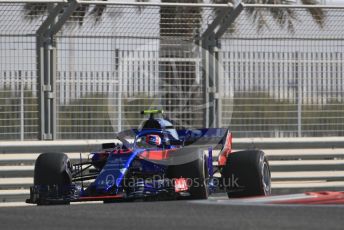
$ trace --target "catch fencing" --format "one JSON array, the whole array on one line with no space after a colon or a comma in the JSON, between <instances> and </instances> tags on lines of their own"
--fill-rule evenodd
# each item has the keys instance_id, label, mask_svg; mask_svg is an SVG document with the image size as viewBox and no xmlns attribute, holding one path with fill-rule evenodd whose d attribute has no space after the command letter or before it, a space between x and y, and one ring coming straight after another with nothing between
<instances>
[{"instance_id":1,"label":"catch fencing","mask_svg":"<svg viewBox=\"0 0 344 230\"><path fill-rule=\"evenodd\" d=\"M196 5L193 0L180 3L167 3L163 1L58 1L43 0L39 1L0 1L0 140L77 139L112 138L115 132L138 126L143 118L138 112L143 109L161 108L178 128L198 128L204 126L230 127L236 137L295 137L342 136L344 128L344 63L344 17L344 6L296 6L245 4L245 2L237 4L228 3L216 4L205 1Z\"/></svg>"}]
</instances>

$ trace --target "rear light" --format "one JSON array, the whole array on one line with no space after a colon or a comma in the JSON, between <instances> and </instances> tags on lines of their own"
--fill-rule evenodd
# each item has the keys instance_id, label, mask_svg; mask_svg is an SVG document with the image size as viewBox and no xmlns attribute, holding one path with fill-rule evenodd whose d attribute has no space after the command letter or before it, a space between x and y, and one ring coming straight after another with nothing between
<instances>
[{"instance_id":1,"label":"rear light","mask_svg":"<svg viewBox=\"0 0 344 230\"><path fill-rule=\"evenodd\" d=\"M222 148L220 154L219 152L218 161L218 166L225 166L227 162L227 158L230 153L231 155L232 149L232 133L228 132L227 132L225 141Z\"/></svg>"}]
</instances>

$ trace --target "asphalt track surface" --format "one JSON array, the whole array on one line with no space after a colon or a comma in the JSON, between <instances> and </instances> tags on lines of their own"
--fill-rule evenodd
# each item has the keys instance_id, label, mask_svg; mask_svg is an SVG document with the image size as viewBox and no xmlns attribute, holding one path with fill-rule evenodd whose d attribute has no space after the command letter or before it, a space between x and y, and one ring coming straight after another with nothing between
<instances>
[{"instance_id":1,"label":"asphalt track surface","mask_svg":"<svg viewBox=\"0 0 344 230\"><path fill-rule=\"evenodd\" d=\"M129 202L106 204L99 203L95 204L47 206L7 207L0 208L0 229L25 229L29 230L50 229L149 229L209 229L262 229L266 230L285 229L322 229L343 229L344 223L344 206L340 205L325 206L315 205L310 206L294 205L262 205L246 204L244 205L227 202L220 203L215 200L218 198L214 198L208 202L191 201L137 202Z\"/></svg>"}]
</instances>

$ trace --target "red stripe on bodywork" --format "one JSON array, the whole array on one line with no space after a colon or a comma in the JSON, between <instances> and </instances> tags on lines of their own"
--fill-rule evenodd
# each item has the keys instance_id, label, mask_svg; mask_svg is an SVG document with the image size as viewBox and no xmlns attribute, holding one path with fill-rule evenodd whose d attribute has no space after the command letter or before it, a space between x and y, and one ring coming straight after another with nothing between
<instances>
[{"instance_id":1,"label":"red stripe on bodywork","mask_svg":"<svg viewBox=\"0 0 344 230\"><path fill-rule=\"evenodd\" d=\"M76 202L79 201L97 201L102 200L115 199L119 199L124 198L124 195L120 194L118 195L114 195L98 196L91 196L81 197L77 200L75 200Z\"/></svg>"},{"instance_id":2,"label":"red stripe on bodywork","mask_svg":"<svg viewBox=\"0 0 344 230\"><path fill-rule=\"evenodd\" d=\"M227 162L227 158L228 156L232 151L232 133L228 132L227 133L226 137L225 142L221 151L219 154L218 159L218 166L225 166Z\"/></svg>"},{"instance_id":3,"label":"red stripe on bodywork","mask_svg":"<svg viewBox=\"0 0 344 230\"><path fill-rule=\"evenodd\" d=\"M142 158L150 160L163 160L168 158L169 156L169 152L172 150L147 150L143 152L139 155Z\"/></svg>"},{"instance_id":4,"label":"red stripe on bodywork","mask_svg":"<svg viewBox=\"0 0 344 230\"><path fill-rule=\"evenodd\" d=\"M130 149L126 150L121 150L120 149L119 154L127 154L132 153L132 150Z\"/></svg>"}]
</instances>

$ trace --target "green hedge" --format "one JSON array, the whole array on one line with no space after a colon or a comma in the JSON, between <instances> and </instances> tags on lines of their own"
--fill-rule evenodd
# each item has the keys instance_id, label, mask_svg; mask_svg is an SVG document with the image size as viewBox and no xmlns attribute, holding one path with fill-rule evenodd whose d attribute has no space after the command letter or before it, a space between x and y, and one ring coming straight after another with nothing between
<instances>
[{"instance_id":1,"label":"green hedge","mask_svg":"<svg viewBox=\"0 0 344 230\"><path fill-rule=\"evenodd\" d=\"M228 120L224 119L224 124L230 127L237 137L274 137L275 135L292 136L297 136L298 120L297 103L287 100L281 100L275 99L267 93L255 93L247 92L243 93L236 93L233 99L223 99L223 111L233 111L232 115L232 119ZM334 101L328 101L326 105L318 106L302 105L302 111L301 115L302 121L302 136L344 136L344 103L340 101L336 100Z\"/></svg>"},{"instance_id":2,"label":"green hedge","mask_svg":"<svg viewBox=\"0 0 344 230\"><path fill-rule=\"evenodd\" d=\"M287 100L278 100L265 93L254 93L246 92L244 93L236 93L232 99L223 99L223 124L234 132L236 137L256 137L260 136L273 137L278 133L288 136L297 136L297 103ZM117 99L110 99L107 94L100 93L96 94L89 94L79 99L73 100L67 105L58 106L58 130L59 138L66 139L111 138L113 133L117 131L118 120L118 105L116 105ZM344 136L344 102L337 100L327 101L327 104L322 106L314 105L302 105L302 128L303 136ZM4 88L0 90L0 140L18 140L20 137L20 100L21 96L19 92L13 92L8 88ZM142 110L152 108L157 108L159 102L145 94L138 94L133 97L122 99L122 129L126 129L139 126L143 120L143 116L138 113ZM24 89L24 109L25 139L37 139L38 127L38 113L37 98L32 94L30 90Z\"/></svg>"},{"instance_id":3,"label":"green hedge","mask_svg":"<svg viewBox=\"0 0 344 230\"><path fill-rule=\"evenodd\" d=\"M5 88L0 89L0 140L16 140L20 139L20 135L21 129L20 130L21 107L21 96L20 92L14 92L9 88L5 87ZM37 99L32 93L32 92L25 87L23 90L24 108L24 139L37 139L38 129L38 112Z\"/></svg>"}]
</instances>

